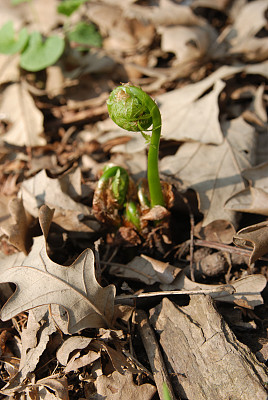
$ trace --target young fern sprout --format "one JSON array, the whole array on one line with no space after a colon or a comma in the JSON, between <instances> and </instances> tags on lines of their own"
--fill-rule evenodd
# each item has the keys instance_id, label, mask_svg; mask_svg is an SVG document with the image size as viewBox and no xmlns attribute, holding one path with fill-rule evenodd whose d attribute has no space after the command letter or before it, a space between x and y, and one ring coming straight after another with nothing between
<instances>
[{"instance_id":1,"label":"young fern sprout","mask_svg":"<svg viewBox=\"0 0 268 400\"><path fill-rule=\"evenodd\" d=\"M149 144L147 176L149 189L151 207L158 205L165 206L159 175L158 164L159 147L161 131L161 116L157 105L149 95L144 92L141 88L133 86L129 84L125 84L118 87L112 91L107 102L108 111L111 118L118 126L128 131L140 132ZM152 126L151 134L144 133Z\"/></svg>"},{"instance_id":2,"label":"young fern sprout","mask_svg":"<svg viewBox=\"0 0 268 400\"><path fill-rule=\"evenodd\" d=\"M103 174L99 180L97 189L102 190L109 182L111 179L111 187L113 195L119 206L121 206L124 204L126 195L128 189L129 179L127 171L123 168L118 166L107 166L104 170Z\"/></svg>"}]
</instances>

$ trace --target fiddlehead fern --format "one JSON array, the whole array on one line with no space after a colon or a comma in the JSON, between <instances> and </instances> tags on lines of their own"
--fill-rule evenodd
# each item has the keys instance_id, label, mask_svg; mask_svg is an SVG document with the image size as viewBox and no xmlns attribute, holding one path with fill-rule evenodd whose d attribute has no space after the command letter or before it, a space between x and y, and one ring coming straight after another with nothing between
<instances>
[{"instance_id":1,"label":"fiddlehead fern","mask_svg":"<svg viewBox=\"0 0 268 400\"><path fill-rule=\"evenodd\" d=\"M162 192L158 168L158 163L159 147L161 131L161 116L158 107L151 97L140 88L127 84L118 87L112 91L107 102L108 110L111 119L120 127L129 131L141 132L144 138L149 142L148 161L147 175L150 197L151 207L158 205L164 206L165 205ZM152 126L151 134L144 133Z\"/></svg>"}]
</instances>

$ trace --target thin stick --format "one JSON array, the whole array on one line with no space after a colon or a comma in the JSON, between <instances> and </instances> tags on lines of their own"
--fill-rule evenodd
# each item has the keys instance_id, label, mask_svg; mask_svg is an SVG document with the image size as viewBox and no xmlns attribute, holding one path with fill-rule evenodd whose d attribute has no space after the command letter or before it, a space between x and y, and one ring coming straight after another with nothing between
<instances>
[{"instance_id":1,"label":"thin stick","mask_svg":"<svg viewBox=\"0 0 268 400\"><path fill-rule=\"evenodd\" d=\"M178 295L189 295L202 294L219 293L224 292L230 294L236 293L235 292L235 288L231 285L224 285L213 289L193 290L174 290L166 291L152 292L136 294L124 295L120 295L115 297L116 301L120 300L131 299L147 297L161 296Z\"/></svg>"},{"instance_id":2,"label":"thin stick","mask_svg":"<svg viewBox=\"0 0 268 400\"><path fill-rule=\"evenodd\" d=\"M212 248L218 250L226 251L226 252L238 254L243 256L250 257L252 253L252 250L241 248L236 247L221 243L217 242L203 240L199 239L195 239L194 241L194 245L202 247L207 247ZM260 260L268 261L268 257L260 257Z\"/></svg>"},{"instance_id":3,"label":"thin stick","mask_svg":"<svg viewBox=\"0 0 268 400\"><path fill-rule=\"evenodd\" d=\"M135 319L138 325L138 329L142 339L151 367L154 378L157 388L160 400L164 400L163 387L165 382L167 386L169 391L171 400L181 400L173 394L173 390L166 367L158 344L154 331L150 325L147 316L146 312L142 310L136 310L136 314Z\"/></svg>"}]
</instances>

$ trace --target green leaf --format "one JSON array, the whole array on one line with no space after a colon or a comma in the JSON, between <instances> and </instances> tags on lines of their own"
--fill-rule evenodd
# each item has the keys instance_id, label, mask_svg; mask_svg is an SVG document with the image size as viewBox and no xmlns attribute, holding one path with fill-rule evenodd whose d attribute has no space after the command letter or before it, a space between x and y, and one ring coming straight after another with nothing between
<instances>
[{"instance_id":1,"label":"green leaf","mask_svg":"<svg viewBox=\"0 0 268 400\"><path fill-rule=\"evenodd\" d=\"M58 5L57 9L58 13L68 16L68 17L82 5L86 0L64 0Z\"/></svg>"},{"instance_id":2,"label":"green leaf","mask_svg":"<svg viewBox=\"0 0 268 400\"><path fill-rule=\"evenodd\" d=\"M76 26L74 30L68 33L68 37L69 41L77 43L82 45L86 45L87 47L83 46L79 47L79 50L88 50L89 45L90 46L95 47L101 47L102 45L102 38L101 36L97 30L94 24L90 23L90 24L83 22L79 22Z\"/></svg>"},{"instance_id":3,"label":"green leaf","mask_svg":"<svg viewBox=\"0 0 268 400\"><path fill-rule=\"evenodd\" d=\"M15 35L14 29L12 21L9 21L1 27L0 32L0 53L9 54L14 54L23 50L27 43L29 36L28 32L27 32L26 28L24 28L19 32L18 37L16 40Z\"/></svg>"},{"instance_id":4,"label":"green leaf","mask_svg":"<svg viewBox=\"0 0 268 400\"><path fill-rule=\"evenodd\" d=\"M20 4L24 2L30 2L33 0L12 0L11 4L16 6L16 5Z\"/></svg>"},{"instance_id":5,"label":"green leaf","mask_svg":"<svg viewBox=\"0 0 268 400\"><path fill-rule=\"evenodd\" d=\"M48 66L52 65L59 59L62 54L64 50L65 44L64 40L58 36L52 36L43 41L40 32L33 32L30 36L29 45L21 55L20 66L26 70L34 72L44 69Z\"/></svg>"},{"instance_id":6,"label":"green leaf","mask_svg":"<svg viewBox=\"0 0 268 400\"><path fill-rule=\"evenodd\" d=\"M171 400L171 397L169 392L168 387L165 381L163 384L163 390L164 400Z\"/></svg>"}]
</instances>

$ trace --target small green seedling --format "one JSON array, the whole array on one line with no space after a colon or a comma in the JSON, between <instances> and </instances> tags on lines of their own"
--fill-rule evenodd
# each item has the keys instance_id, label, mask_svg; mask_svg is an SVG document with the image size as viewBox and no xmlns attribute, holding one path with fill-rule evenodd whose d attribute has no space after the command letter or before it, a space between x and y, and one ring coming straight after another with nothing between
<instances>
[{"instance_id":1,"label":"small green seedling","mask_svg":"<svg viewBox=\"0 0 268 400\"><path fill-rule=\"evenodd\" d=\"M112 91L107 102L108 110L111 119L120 127L128 131L140 132L149 144L147 174L151 207L158 205L165 206L159 175L158 164L159 147L161 132L161 115L158 107L151 97L138 87L127 84L118 87ZM144 133L152 126L151 134Z\"/></svg>"},{"instance_id":2,"label":"small green seedling","mask_svg":"<svg viewBox=\"0 0 268 400\"><path fill-rule=\"evenodd\" d=\"M90 47L101 47L102 43L102 39L94 24L85 22L80 22L70 29L68 23L64 24L64 32L65 38L55 35L46 38L42 37L41 33L37 31L29 34L26 28L22 28L16 36L12 21L9 21L0 28L0 53L7 54L11 54L20 53L20 66L27 71L36 72L44 69L56 63L64 53L66 42L73 42L77 45L76 49L80 51L88 51ZM68 17L72 15L86 0L63 0L57 7L57 12ZM31 2L31 0L12 0L12 5L17 5L24 2Z\"/></svg>"},{"instance_id":3,"label":"small green seedling","mask_svg":"<svg viewBox=\"0 0 268 400\"><path fill-rule=\"evenodd\" d=\"M108 111L111 118L118 126L129 131L140 132L149 144L147 177L147 181L144 185L144 181L139 182L134 192L128 189L129 179L127 172L121 167L117 166L107 167L100 179L93 199L93 210L96 218L103 222L112 222L116 226L120 225L120 215L122 220L130 222L139 232L141 229L141 215L157 205L165 206L159 174L158 167L158 162L159 146L161 131L161 116L157 104L141 88L126 84L118 87L112 91L107 102Z\"/></svg>"},{"instance_id":4,"label":"small green seedling","mask_svg":"<svg viewBox=\"0 0 268 400\"><path fill-rule=\"evenodd\" d=\"M74 29L67 33L67 35L69 42L73 42L77 44L79 44L80 45L76 47L78 51L83 51L88 50L89 47L95 47L100 48L102 45L102 38L100 34L97 30L94 24L90 23L83 22L79 22L75 27Z\"/></svg>"},{"instance_id":5,"label":"small green seedling","mask_svg":"<svg viewBox=\"0 0 268 400\"><path fill-rule=\"evenodd\" d=\"M0 30L0 53L7 54L15 54L15 53L23 51L27 44L29 39L29 35L26 28L23 28L16 37L14 29L13 22L9 21L3 25Z\"/></svg>"},{"instance_id":6,"label":"small green seedling","mask_svg":"<svg viewBox=\"0 0 268 400\"><path fill-rule=\"evenodd\" d=\"M81 5L87 1L88 0L64 0L58 5L57 9L58 13L62 14L68 17L72 15Z\"/></svg>"},{"instance_id":7,"label":"small green seedling","mask_svg":"<svg viewBox=\"0 0 268 400\"><path fill-rule=\"evenodd\" d=\"M64 41L61 37L57 36L52 36L44 40L39 32L33 32L30 36L29 43L26 49L22 52L20 60L20 64L23 69L33 72L39 71L55 63L59 59L62 54L64 50L65 45Z\"/></svg>"}]
</instances>

